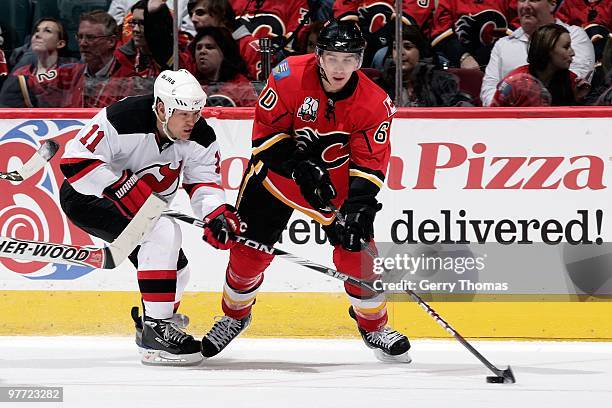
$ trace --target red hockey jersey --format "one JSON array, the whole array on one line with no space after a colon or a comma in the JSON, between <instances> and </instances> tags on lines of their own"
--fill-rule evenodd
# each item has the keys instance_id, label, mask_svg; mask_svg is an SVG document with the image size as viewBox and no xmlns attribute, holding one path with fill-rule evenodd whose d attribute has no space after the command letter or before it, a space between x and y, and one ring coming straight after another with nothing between
<instances>
[{"instance_id":1,"label":"red hockey jersey","mask_svg":"<svg viewBox=\"0 0 612 408\"><path fill-rule=\"evenodd\" d=\"M297 28L304 19L309 10L307 0L287 0L283 1L277 0L234 0L231 3L237 17L241 17L245 25L255 38L284 36L289 37L293 31ZM305 24L301 32L305 32L308 24Z\"/></svg>"},{"instance_id":2,"label":"red hockey jersey","mask_svg":"<svg viewBox=\"0 0 612 408\"><path fill-rule=\"evenodd\" d=\"M612 31L612 3L608 0L598 0L593 2L586 0L564 0L561 6L557 12L557 17L564 22L570 25L575 25L585 28L591 25L595 24L603 26Z\"/></svg>"},{"instance_id":3,"label":"red hockey jersey","mask_svg":"<svg viewBox=\"0 0 612 408\"><path fill-rule=\"evenodd\" d=\"M263 184L268 191L287 205L304 213L324 225L332 222L334 214L315 211L302 196L299 188L293 180L270 169L266 164L266 155L282 155L279 149L285 139L293 138L299 147L306 150L326 167L339 195L332 202L339 207L357 183L361 190L375 196L383 184L390 155L390 132L392 117L396 109L387 94L360 71L355 72L343 90L335 94L326 94L320 82L316 57L312 54L288 58L275 67L257 103L253 131L253 158L250 177L254 174L265 175ZM287 157L276 157L276 160L286 161Z\"/></svg>"},{"instance_id":4,"label":"red hockey jersey","mask_svg":"<svg viewBox=\"0 0 612 408\"><path fill-rule=\"evenodd\" d=\"M432 27L432 45L437 45L454 34L456 30L463 27L466 34L473 33L479 38L468 39L474 43L479 41L481 45L488 45L493 43L497 37L502 36L516 16L516 6L512 7L512 3L517 0L439 0L437 8L434 15ZM466 24L474 25L473 30L467 30ZM464 15L471 18L465 21L459 21Z\"/></svg>"},{"instance_id":5,"label":"red hockey jersey","mask_svg":"<svg viewBox=\"0 0 612 408\"><path fill-rule=\"evenodd\" d=\"M360 26L367 28L368 32L373 33L379 30L386 25L394 14L395 6L394 0L336 0L333 7L334 18L360 20ZM431 27L431 21L435 8L435 0L404 0L402 4L403 16L412 24L417 24L427 35Z\"/></svg>"}]
</instances>

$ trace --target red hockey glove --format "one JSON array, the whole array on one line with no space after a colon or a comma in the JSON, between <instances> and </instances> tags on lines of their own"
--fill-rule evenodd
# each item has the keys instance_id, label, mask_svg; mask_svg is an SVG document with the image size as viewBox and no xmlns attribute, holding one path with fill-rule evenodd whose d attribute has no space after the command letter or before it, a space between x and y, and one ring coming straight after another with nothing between
<instances>
[{"instance_id":1,"label":"red hockey glove","mask_svg":"<svg viewBox=\"0 0 612 408\"><path fill-rule=\"evenodd\" d=\"M214 210L204 218L205 225L203 236L203 240L207 242L212 246L218 249L226 250L232 247L235 243L234 238L240 231L240 219L235 208L228 204L223 204Z\"/></svg>"},{"instance_id":2,"label":"red hockey glove","mask_svg":"<svg viewBox=\"0 0 612 408\"><path fill-rule=\"evenodd\" d=\"M121 213L129 219L133 218L147 199L152 193L151 187L135 175L129 170L124 170L120 178L116 182L104 189L103 196L111 200L117 207Z\"/></svg>"},{"instance_id":3,"label":"red hockey glove","mask_svg":"<svg viewBox=\"0 0 612 408\"><path fill-rule=\"evenodd\" d=\"M330 200L336 197L336 191L331 181L327 170L318 164L311 160L303 160L298 163L293 170L292 177L300 189L302 195L305 199L315 210L322 211L326 209Z\"/></svg>"}]
</instances>

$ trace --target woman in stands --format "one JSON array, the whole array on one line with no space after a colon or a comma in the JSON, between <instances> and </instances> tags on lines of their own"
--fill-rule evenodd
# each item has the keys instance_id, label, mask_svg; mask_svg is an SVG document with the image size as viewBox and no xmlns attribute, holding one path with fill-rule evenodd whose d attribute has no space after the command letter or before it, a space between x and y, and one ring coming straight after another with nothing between
<instances>
[{"instance_id":1,"label":"woman in stands","mask_svg":"<svg viewBox=\"0 0 612 408\"><path fill-rule=\"evenodd\" d=\"M67 89L61 84L68 78L62 78L62 65L71 61L65 57L67 42L67 33L62 24L54 18L46 17L41 19L35 24L31 39L31 49L36 58L33 63L17 67L11 73L3 87L0 97L0 106L7 107L62 107L70 100L66 96Z\"/></svg>"},{"instance_id":2,"label":"woman in stands","mask_svg":"<svg viewBox=\"0 0 612 408\"><path fill-rule=\"evenodd\" d=\"M435 56L428 42L418 28L413 25L404 25L402 35L403 47L401 59L402 65L402 106L423 107L450 106L472 106L472 98L459 90L458 79L452 74L442 69L435 64ZM395 62L397 58L395 54L395 45L391 44L394 53L389 52L383 66L383 73L378 83L391 97L395 99Z\"/></svg>"},{"instance_id":3,"label":"woman in stands","mask_svg":"<svg viewBox=\"0 0 612 408\"><path fill-rule=\"evenodd\" d=\"M204 27L199 30L190 47L191 54L195 64L195 76L208 94L207 106L254 106L257 96L254 89L249 81L245 76L246 66L240 55L238 47L231 34L227 29L218 27Z\"/></svg>"},{"instance_id":4,"label":"woman in stands","mask_svg":"<svg viewBox=\"0 0 612 408\"><path fill-rule=\"evenodd\" d=\"M571 46L571 41L569 31L558 24L547 24L537 29L531 37L528 53L528 64L511 71L499 84L491 106L541 106L545 105L560 106L566 106L579 105L590 90L590 84L585 80L577 77L569 68L575 54ZM546 89L542 91L537 91L541 84Z\"/></svg>"}]
</instances>

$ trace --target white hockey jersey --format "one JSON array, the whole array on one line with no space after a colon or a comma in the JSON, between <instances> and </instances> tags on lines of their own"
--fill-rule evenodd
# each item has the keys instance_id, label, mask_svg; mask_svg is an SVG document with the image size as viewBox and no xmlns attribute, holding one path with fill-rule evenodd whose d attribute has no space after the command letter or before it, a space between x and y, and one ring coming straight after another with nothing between
<instances>
[{"instance_id":1,"label":"white hockey jersey","mask_svg":"<svg viewBox=\"0 0 612 408\"><path fill-rule=\"evenodd\" d=\"M184 188L190 196L191 204L196 215L200 219L225 202L225 193L221 186L220 163L221 158L214 131L202 117L196 124L188 141L170 142L166 140L160 140L156 134L156 118L152 110L153 95L126 98L103 109L67 143L60 166L64 175L76 191L82 194L101 197L104 189L119 179L121 172L129 169L151 187L153 191L171 201L178 191L181 175Z\"/></svg>"}]
</instances>

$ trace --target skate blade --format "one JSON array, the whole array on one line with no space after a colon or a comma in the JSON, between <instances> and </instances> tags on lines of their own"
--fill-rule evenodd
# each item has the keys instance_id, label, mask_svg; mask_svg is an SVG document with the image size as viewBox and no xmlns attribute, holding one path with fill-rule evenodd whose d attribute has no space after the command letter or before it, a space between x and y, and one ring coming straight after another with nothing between
<instances>
[{"instance_id":1,"label":"skate blade","mask_svg":"<svg viewBox=\"0 0 612 408\"><path fill-rule=\"evenodd\" d=\"M141 355L142 353L141 360L142 364L153 366L192 366L200 364L203 359L201 352L190 354L180 354L182 355L172 354L162 350L146 349L140 349Z\"/></svg>"},{"instance_id":2,"label":"skate blade","mask_svg":"<svg viewBox=\"0 0 612 408\"><path fill-rule=\"evenodd\" d=\"M381 349L373 349L374 353L377 359L382 362L387 363L410 363L412 360L410 356L408 351L402 354L396 355L395 356L384 353Z\"/></svg>"}]
</instances>

